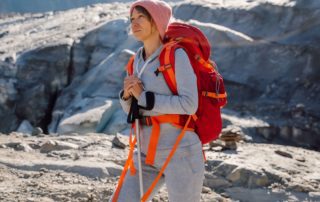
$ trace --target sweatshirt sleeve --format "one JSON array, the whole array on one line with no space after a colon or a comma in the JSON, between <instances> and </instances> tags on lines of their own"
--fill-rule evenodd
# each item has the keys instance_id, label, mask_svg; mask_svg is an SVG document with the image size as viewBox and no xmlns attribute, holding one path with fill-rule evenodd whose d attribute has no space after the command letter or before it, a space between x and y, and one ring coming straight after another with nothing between
<instances>
[{"instance_id":1,"label":"sweatshirt sleeve","mask_svg":"<svg viewBox=\"0 0 320 202\"><path fill-rule=\"evenodd\" d=\"M197 79L190 62L187 53L182 49L177 49L175 52L175 74L176 78L178 95L166 95L154 93L154 105L152 111L164 114L193 114L197 111L198 105ZM146 105L146 92L144 91L140 96L138 100L139 105L144 106Z\"/></svg>"},{"instance_id":2,"label":"sweatshirt sleeve","mask_svg":"<svg viewBox=\"0 0 320 202\"><path fill-rule=\"evenodd\" d=\"M120 103L122 107L122 108L127 115L129 112L132 100L131 96L128 100L126 100L122 99L123 93L123 88L119 93L119 97Z\"/></svg>"}]
</instances>

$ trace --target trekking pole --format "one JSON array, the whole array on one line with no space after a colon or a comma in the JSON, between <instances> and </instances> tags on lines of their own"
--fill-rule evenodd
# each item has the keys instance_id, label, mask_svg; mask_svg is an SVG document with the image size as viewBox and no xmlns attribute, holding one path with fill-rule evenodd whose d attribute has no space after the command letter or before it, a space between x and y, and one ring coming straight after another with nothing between
<instances>
[{"instance_id":1,"label":"trekking pole","mask_svg":"<svg viewBox=\"0 0 320 202\"><path fill-rule=\"evenodd\" d=\"M140 198L142 198L144 194L143 186L142 171L141 158L141 154L140 135L140 126L139 119L140 119L138 102L137 99L133 98L132 97L132 101L130 109L127 120L128 123L135 123L135 134L137 142L138 158L138 166L139 178L140 194Z\"/></svg>"},{"instance_id":2,"label":"trekking pole","mask_svg":"<svg viewBox=\"0 0 320 202\"><path fill-rule=\"evenodd\" d=\"M143 186L142 172L141 157L141 153L140 136L140 132L139 119L137 118L135 119L136 135L137 142L138 158L138 165L139 177L140 193L140 198L142 198L144 193Z\"/></svg>"}]
</instances>

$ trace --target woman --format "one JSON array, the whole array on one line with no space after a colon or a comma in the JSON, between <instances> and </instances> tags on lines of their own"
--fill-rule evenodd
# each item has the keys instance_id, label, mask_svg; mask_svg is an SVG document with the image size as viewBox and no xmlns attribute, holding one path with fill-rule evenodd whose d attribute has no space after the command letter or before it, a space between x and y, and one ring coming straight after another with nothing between
<instances>
[{"instance_id":1,"label":"woman","mask_svg":"<svg viewBox=\"0 0 320 202\"><path fill-rule=\"evenodd\" d=\"M197 81L188 57L186 53L183 49L177 49L175 53L175 72L177 85L178 95L173 95L170 90L164 78L161 74L157 75L154 73L160 65L158 58L163 46L162 41L170 20L172 11L169 5L163 1L155 0L141 0L133 3L130 10L131 27L134 37L143 43L143 47L138 50L135 56L133 67L134 67L134 75L126 77L124 81L124 87L120 94L120 102L125 112L128 113L131 103L133 97L137 98L139 106L146 107L151 104L151 110L146 110L140 109L140 113L144 116L156 116L164 114L185 114L190 115L195 114L198 106L198 102ZM169 202L199 202L202 188L204 173L204 162L201 143L197 135L192 131L187 131L180 143L178 148L153 192L149 198L150 201L164 183L167 185ZM145 163L147 153L152 129L152 126L143 125L140 136L141 142L142 167L144 191L148 189L150 185L156 177L170 152L177 138L181 131L181 129L169 123L162 123L160 129L160 136L157 147L154 163L151 165ZM139 188L139 174L132 175L128 172L126 176L118 198L119 202L136 202L140 201ZM135 167L138 167L137 156L135 152L134 159Z\"/></svg>"}]
</instances>

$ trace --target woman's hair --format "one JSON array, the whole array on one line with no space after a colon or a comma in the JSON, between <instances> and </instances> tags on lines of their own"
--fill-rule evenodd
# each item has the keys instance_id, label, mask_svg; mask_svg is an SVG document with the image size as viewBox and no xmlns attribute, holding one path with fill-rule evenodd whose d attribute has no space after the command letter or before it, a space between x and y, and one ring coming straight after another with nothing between
<instances>
[{"instance_id":1,"label":"woman's hair","mask_svg":"<svg viewBox=\"0 0 320 202\"><path fill-rule=\"evenodd\" d=\"M149 21L152 21L152 18L150 14L144 7L140 6L135 6L134 9L135 9L139 12L146 16Z\"/></svg>"}]
</instances>

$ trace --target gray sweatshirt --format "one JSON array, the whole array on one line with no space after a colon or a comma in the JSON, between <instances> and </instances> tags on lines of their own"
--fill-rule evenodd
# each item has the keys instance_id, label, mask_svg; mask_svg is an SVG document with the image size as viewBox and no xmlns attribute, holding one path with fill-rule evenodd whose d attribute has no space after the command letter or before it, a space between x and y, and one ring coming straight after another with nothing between
<instances>
[{"instance_id":1,"label":"gray sweatshirt","mask_svg":"<svg viewBox=\"0 0 320 202\"><path fill-rule=\"evenodd\" d=\"M198 104L197 79L195 75L186 52L182 49L177 49L175 53L175 73L177 85L178 95L173 95L161 72L157 77L154 72L160 65L158 57L163 46L161 46L145 61L142 56L143 52L143 48L140 48L136 54L133 66L134 68L134 75L140 78L144 86L144 90L138 99L138 105L146 107L146 97L145 93L149 91L153 92L155 96L155 102L152 110L146 110L140 109L140 113L145 116L155 116L165 114L193 114L197 111ZM157 155L163 151L171 150L181 130L168 123L160 124L160 136L157 149ZM141 134L141 149L144 154L148 152L148 147L152 126L143 126ZM195 132L187 131L179 146L181 148L201 142ZM131 99L124 101L119 95L121 105L124 111L128 114L130 107Z\"/></svg>"}]
</instances>

